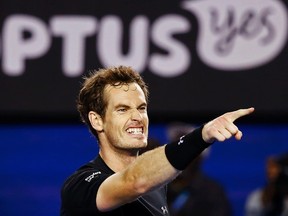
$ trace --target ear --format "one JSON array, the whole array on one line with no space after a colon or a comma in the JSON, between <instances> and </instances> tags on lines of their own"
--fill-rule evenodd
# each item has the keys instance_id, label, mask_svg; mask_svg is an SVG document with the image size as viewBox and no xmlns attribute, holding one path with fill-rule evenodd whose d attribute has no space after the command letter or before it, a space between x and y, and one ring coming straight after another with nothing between
<instances>
[{"instance_id":1,"label":"ear","mask_svg":"<svg viewBox=\"0 0 288 216\"><path fill-rule=\"evenodd\" d=\"M95 112L93 111L91 111L88 113L88 117L91 124L94 129L99 132L102 131L103 131L103 122L101 116Z\"/></svg>"}]
</instances>

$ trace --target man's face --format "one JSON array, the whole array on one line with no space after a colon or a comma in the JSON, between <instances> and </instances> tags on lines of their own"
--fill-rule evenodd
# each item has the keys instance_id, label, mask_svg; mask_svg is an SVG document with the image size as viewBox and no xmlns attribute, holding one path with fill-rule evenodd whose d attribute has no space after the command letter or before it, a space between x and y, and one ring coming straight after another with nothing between
<instances>
[{"instance_id":1,"label":"man's face","mask_svg":"<svg viewBox=\"0 0 288 216\"><path fill-rule=\"evenodd\" d=\"M108 102L106 112L103 121L104 136L106 136L106 139L111 148L115 148L119 150L130 149L137 149L141 148L146 147L147 143L148 131L148 126L147 103L145 96L142 90L139 85L135 83L131 83L120 86L107 86L104 92L104 96Z\"/></svg>"}]
</instances>

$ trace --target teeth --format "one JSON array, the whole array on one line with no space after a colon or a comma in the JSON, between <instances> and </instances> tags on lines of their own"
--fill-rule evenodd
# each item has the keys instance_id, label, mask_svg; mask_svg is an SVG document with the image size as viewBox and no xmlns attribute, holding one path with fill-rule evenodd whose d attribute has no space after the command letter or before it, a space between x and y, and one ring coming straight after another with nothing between
<instances>
[{"instance_id":1,"label":"teeth","mask_svg":"<svg viewBox=\"0 0 288 216\"><path fill-rule=\"evenodd\" d=\"M127 129L127 132L133 134L142 134L142 128L131 128Z\"/></svg>"}]
</instances>

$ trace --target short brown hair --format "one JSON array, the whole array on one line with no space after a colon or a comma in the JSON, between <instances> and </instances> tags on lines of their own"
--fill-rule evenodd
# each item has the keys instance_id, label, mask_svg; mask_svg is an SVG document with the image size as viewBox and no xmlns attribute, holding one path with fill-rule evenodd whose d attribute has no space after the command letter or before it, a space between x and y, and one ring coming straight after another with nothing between
<instances>
[{"instance_id":1,"label":"short brown hair","mask_svg":"<svg viewBox=\"0 0 288 216\"><path fill-rule=\"evenodd\" d=\"M104 119L108 101L105 100L104 95L104 90L107 85L119 86L135 82L140 86L144 93L147 103L149 94L148 88L146 84L138 72L127 66L119 66L115 67L104 68L97 70L92 70L88 76L84 77L84 81L83 83L77 99L77 108L80 114L80 116L83 122L88 125L89 129L94 136L98 138L97 132L95 130L92 126L89 120L88 115L89 111L94 111L98 114Z\"/></svg>"}]
</instances>

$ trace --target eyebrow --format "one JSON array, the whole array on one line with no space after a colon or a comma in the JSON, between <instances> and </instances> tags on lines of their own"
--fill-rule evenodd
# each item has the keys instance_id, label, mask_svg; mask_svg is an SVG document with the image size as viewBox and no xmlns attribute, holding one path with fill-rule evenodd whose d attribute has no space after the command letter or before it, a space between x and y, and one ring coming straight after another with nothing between
<instances>
[{"instance_id":1,"label":"eyebrow","mask_svg":"<svg viewBox=\"0 0 288 216\"><path fill-rule=\"evenodd\" d=\"M131 106L124 104L121 103L121 104L116 105L115 108L116 109L121 107L128 108ZM147 108L147 103L144 102L142 103L138 106L136 107L139 108L143 106L146 106Z\"/></svg>"}]
</instances>

